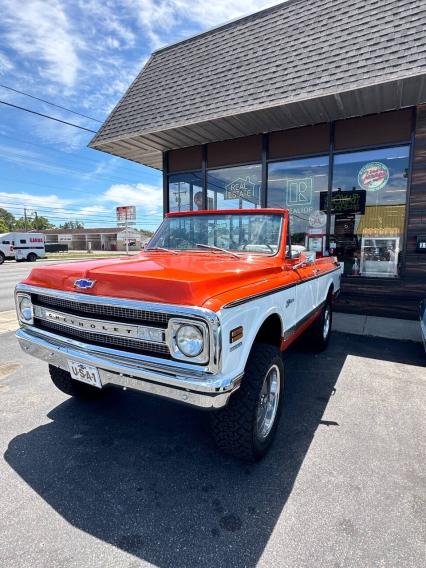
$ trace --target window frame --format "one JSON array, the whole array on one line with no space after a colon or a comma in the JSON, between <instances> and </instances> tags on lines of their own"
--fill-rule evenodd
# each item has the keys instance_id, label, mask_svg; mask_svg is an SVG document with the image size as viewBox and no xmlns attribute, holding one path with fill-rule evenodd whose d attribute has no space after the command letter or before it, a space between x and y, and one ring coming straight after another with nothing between
<instances>
[{"instance_id":1,"label":"window frame","mask_svg":"<svg viewBox=\"0 0 426 568\"><path fill-rule=\"evenodd\" d=\"M359 280L391 283L399 280L404 277L406 264L408 227L408 222L410 211L411 190L415 139L416 118L417 112L416 107L411 107L411 136L407 139L401 139L394 143L376 144L347 148L340 150L335 149L335 133L336 121L330 121L329 144L328 154L325 152L301 154L278 158L269 159L269 133L262 134L262 152L260 160L239 162L211 168L208 167L208 159L207 144L202 145L202 171L204 209L207 205L207 175L210 171L248 165L261 165L260 207L268 207L268 188L267 177L269 164L279 162L308 158L322 157L328 155L329 161L328 186L329 198L332 193L333 182L334 156L348 154L355 152L381 150L401 146L409 146L409 152L406 205L403 240L401 269L397 277L392 279L380 277L370 278L360 278ZM169 212L169 177L175 174L187 174L201 171L199 169L168 172L168 154L166 150L163 154L163 211L164 215ZM331 212L331 200L329 199L329 209L327 213L326 238L326 248L329 248ZM291 128L288 135L291 136Z\"/></svg>"}]
</instances>

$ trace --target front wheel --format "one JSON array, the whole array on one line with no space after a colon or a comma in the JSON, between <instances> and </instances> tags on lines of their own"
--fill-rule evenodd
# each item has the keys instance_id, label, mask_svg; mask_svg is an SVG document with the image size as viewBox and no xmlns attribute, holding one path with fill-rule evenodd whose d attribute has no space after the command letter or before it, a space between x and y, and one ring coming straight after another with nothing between
<instances>
[{"instance_id":1,"label":"front wheel","mask_svg":"<svg viewBox=\"0 0 426 568\"><path fill-rule=\"evenodd\" d=\"M254 345L246 366L245 372L240 388L231 398L226 408L211 413L211 430L217 446L224 452L240 459L253 462L261 459L267 452L272 443L276 433L282 408L284 389L284 372L282 358L278 348L266 344L258 343Z\"/></svg>"},{"instance_id":2,"label":"front wheel","mask_svg":"<svg viewBox=\"0 0 426 568\"><path fill-rule=\"evenodd\" d=\"M30 262L35 262L37 259L37 255L34 253L29 253L27 257L27 260Z\"/></svg>"}]
</instances>

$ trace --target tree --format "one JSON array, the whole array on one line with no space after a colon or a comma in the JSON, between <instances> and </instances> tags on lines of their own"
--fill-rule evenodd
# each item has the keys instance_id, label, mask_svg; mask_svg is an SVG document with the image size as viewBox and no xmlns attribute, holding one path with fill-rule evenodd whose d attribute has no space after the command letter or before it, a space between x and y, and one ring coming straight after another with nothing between
<instances>
[{"instance_id":1,"label":"tree","mask_svg":"<svg viewBox=\"0 0 426 568\"><path fill-rule=\"evenodd\" d=\"M25 227L29 230L42 230L52 228L54 228L54 225L50 223L46 217L41 216L33 217L27 217L27 222L25 226L25 220L23 217L15 220L14 226L14 230L25 230Z\"/></svg>"},{"instance_id":2,"label":"tree","mask_svg":"<svg viewBox=\"0 0 426 568\"><path fill-rule=\"evenodd\" d=\"M3 223L4 226L6 226L6 230L1 232L6 232L11 231L15 228L14 227L16 221L14 215L9 212L5 209L4 208L0 208L0 219Z\"/></svg>"},{"instance_id":3,"label":"tree","mask_svg":"<svg viewBox=\"0 0 426 568\"><path fill-rule=\"evenodd\" d=\"M7 225L3 219L1 217L0 220L0 234L9 232L9 229Z\"/></svg>"},{"instance_id":4,"label":"tree","mask_svg":"<svg viewBox=\"0 0 426 568\"><path fill-rule=\"evenodd\" d=\"M43 216L36 216L38 214L28 215L26 224L23 216L17 219L9 212L6 209L0 208L0 233L4 232L28 230L42 230L56 227L52 224L51 224L47 218Z\"/></svg>"},{"instance_id":5,"label":"tree","mask_svg":"<svg viewBox=\"0 0 426 568\"><path fill-rule=\"evenodd\" d=\"M66 221L66 222L59 226L59 228L64 229L71 229L69 230L76 229L83 229L84 227L84 223L81 222L76 220L69 220L71 221Z\"/></svg>"},{"instance_id":6,"label":"tree","mask_svg":"<svg viewBox=\"0 0 426 568\"><path fill-rule=\"evenodd\" d=\"M51 224L47 218L43 216L37 216L33 221L32 225L34 230L43 230L52 228L56 227L52 224Z\"/></svg>"}]
</instances>

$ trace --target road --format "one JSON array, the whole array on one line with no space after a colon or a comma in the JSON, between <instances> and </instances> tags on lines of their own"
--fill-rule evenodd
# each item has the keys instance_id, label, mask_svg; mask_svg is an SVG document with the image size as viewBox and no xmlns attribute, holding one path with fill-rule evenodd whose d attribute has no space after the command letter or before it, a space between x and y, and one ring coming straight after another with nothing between
<instances>
[{"instance_id":1,"label":"road","mask_svg":"<svg viewBox=\"0 0 426 568\"><path fill-rule=\"evenodd\" d=\"M17 283L18 283L28 276L33 267L43 265L52 265L65 262L72 262L72 260L68 261L57 261L39 260L35 263L27 263L29 262L18 263L14 261L7 261L0 265L0 312L14 309L14 289Z\"/></svg>"},{"instance_id":2,"label":"road","mask_svg":"<svg viewBox=\"0 0 426 568\"><path fill-rule=\"evenodd\" d=\"M20 352L11 332L1 336L0 365L0 477L3 486L0 495L0 565L10 568L43 568L47 566L69 568L209 567L351 568L369 566L420 568L426 565L425 546L426 380L424 355L420 344L333 333L328 351L317 356L299 343L285 356L286 383L284 413L273 449L263 462L251 466L223 456L215 449L207 431L208 414L127 391L112 390L100 401L80 403L58 392L49 380L46 365Z\"/></svg>"},{"instance_id":3,"label":"road","mask_svg":"<svg viewBox=\"0 0 426 568\"><path fill-rule=\"evenodd\" d=\"M49 261L37 261L37 263L18 263L14 261L7 261L0 265L0 312L14 309L14 289L17 283L27 277L31 270L36 265L53 264Z\"/></svg>"}]
</instances>

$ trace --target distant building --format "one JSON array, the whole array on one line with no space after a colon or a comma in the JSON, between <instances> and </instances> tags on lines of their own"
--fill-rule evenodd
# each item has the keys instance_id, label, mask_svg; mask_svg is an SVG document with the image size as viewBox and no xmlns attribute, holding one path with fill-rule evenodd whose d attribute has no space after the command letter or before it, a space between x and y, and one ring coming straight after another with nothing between
<instances>
[{"instance_id":1,"label":"distant building","mask_svg":"<svg viewBox=\"0 0 426 568\"><path fill-rule=\"evenodd\" d=\"M68 250L90 250L121 251L126 250L126 228L114 227L112 228L94 228L72 229L50 229L42 231L45 236L45 240L46 244L56 243L68 245ZM142 237L139 231L132 228L127 228L127 237L129 244L129 250L134 251L140 250L148 239L145 235Z\"/></svg>"}]
</instances>

